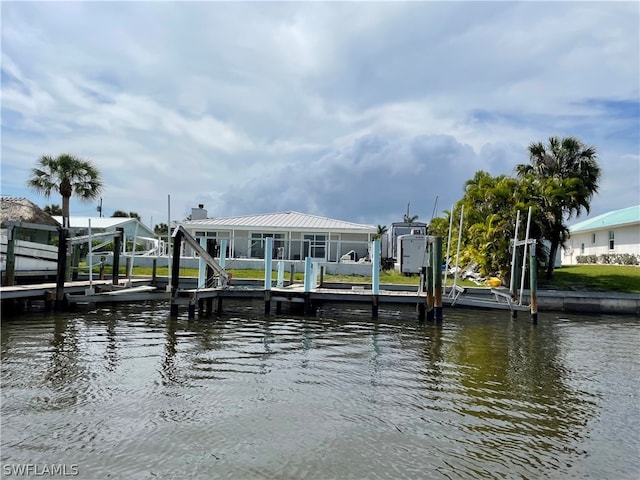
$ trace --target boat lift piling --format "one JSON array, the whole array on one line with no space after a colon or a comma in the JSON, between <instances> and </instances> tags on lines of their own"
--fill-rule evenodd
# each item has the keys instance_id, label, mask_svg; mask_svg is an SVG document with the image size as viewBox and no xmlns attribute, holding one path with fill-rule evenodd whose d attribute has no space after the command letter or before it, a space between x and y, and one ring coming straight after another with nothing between
<instances>
[{"instance_id":1,"label":"boat lift piling","mask_svg":"<svg viewBox=\"0 0 640 480\"><path fill-rule=\"evenodd\" d=\"M265 315L269 315L271 308L271 300L272 268L273 246L273 237L265 237L265 247L264 251L265 259L264 284L264 292L265 310L264 308Z\"/></svg>"},{"instance_id":2,"label":"boat lift piling","mask_svg":"<svg viewBox=\"0 0 640 480\"><path fill-rule=\"evenodd\" d=\"M529 282L530 300L529 307L532 323L537 325L537 267L536 248L537 244L536 240L529 238L532 214L532 207L529 207L528 212L525 236L524 240L518 240L520 212L517 213L514 238L511 245L512 251L512 260L510 285L509 289L511 298L514 302L518 299L516 306L522 306L527 266L528 260L529 276ZM511 315L513 319L517 318L517 311L515 308L511 310ZM516 283L519 275L520 277L520 289L519 291ZM520 246L524 249L521 257L519 250Z\"/></svg>"},{"instance_id":3,"label":"boat lift piling","mask_svg":"<svg viewBox=\"0 0 640 480\"><path fill-rule=\"evenodd\" d=\"M371 254L372 260L372 318L378 318L379 310L379 293L380 265L381 252L380 245L380 239L374 239L372 243L372 250Z\"/></svg>"}]
</instances>

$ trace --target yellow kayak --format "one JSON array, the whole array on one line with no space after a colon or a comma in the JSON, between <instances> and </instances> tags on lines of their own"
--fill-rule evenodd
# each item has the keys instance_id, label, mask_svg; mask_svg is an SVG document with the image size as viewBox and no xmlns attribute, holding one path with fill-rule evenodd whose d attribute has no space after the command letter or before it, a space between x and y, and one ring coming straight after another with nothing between
<instances>
[{"instance_id":1,"label":"yellow kayak","mask_svg":"<svg viewBox=\"0 0 640 480\"><path fill-rule=\"evenodd\" d=\"M499 278L495 277L489 277L486 281L487 286L496 287L500 286L502 282L501 281Z\"/></svg>"}]
</instances>

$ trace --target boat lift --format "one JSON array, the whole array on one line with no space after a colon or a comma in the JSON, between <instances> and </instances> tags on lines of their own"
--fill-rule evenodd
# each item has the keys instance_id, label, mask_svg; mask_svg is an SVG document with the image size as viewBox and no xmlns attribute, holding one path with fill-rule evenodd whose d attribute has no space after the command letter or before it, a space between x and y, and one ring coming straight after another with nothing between
<instances>
[{"instance_id":1,"label":"boat lift","mask_svg":"<svg viewBox=\"0 0 640 480\"><path fill-rule=\"evenodd\" d=\"M512 254L510 284L508 290L504 288L490 288L491 299L481 298L468 295L467 288L457 285L462 226L464 213L464 205L461 212L454 280L453 285L446 296L452 306L457 305L490 308L509 308L512 318L516 318L519 310L523 311L530 310L532 323L537 324L537 275L536 252L537 240L529 238L532 212L532 207L528 209L527 225L524 239L518 240L520 217L520 211L517 212L514 237L511 243ZM523 296L527 266L530 273L530 283L529 287L530 295L529 305L525 303ZM449 237L447 249L447 259L449 254L451 238L452 217L450 218ZM518 264L518 248L523 248L522 260ZM447 269L445 269L445 284L446 286ZM520 289L517 282L520 275Z\"/></svg>"}]
</instances>

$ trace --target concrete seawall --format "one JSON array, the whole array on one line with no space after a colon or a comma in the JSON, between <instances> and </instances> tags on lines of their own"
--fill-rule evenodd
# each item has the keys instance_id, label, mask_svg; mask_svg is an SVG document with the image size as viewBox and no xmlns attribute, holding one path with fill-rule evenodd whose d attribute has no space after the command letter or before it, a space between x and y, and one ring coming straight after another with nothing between
<instances>
[{"instance_id":1,"label":"concrete seawall","mask_svg":"<svg viewBox=\"0 0 640 480\"><path fill-rule=\"evenodd\" d=\"M587 313L640 315L640 294L634 294L617 293L607 292L583 292L567 291L543 290L538 292L537 301L539 311L557 311Z\"/></svg>"}]
</instances>

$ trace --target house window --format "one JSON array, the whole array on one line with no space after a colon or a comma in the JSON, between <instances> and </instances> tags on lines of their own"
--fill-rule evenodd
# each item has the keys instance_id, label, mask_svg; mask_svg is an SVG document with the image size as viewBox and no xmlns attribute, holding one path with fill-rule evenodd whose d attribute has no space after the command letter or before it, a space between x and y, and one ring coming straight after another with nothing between
<instances>
[{"instance_id":1,"label":"house window","mask_svg":"<svg viewBox=\"0 0 640 480\"><path fill-rule=\"evenodd\" d=\"M265 241L264 239L269 237L273 238L273 247L272 258L277 258L278 252L284 252L285 243L284 240L284 234L260 233L251 233L250 258L264 258L265 254L264 250L265 246Z\"/></svg>"},{"instance_id":2,"label":"house window","mask_svg":"<svg viewBox=\"0 0 640 480\"><path fill-rule=\"evenodd\" d=\"M595 244L596 244L596 235L594 232L592 235L592 245Z\"/></svg>"},{"instance_id":3,"label":"house window","mask_svg":"<svg viewBox=\"0 0 640 480\"><path fill-rule=\"evenodd\" d=\"M614 249L615 239L614 231L609 231L609 250L613 250Z\"/></svg>"},{"instance_id":4,"label":"house window","mask_svg":"<svg viewBox=\"0 0 640 480\"><path fill-rule=\"evenodd\" d=\"M326 255L326 235L304 235L306 253L312 258L325 259Z\"/></svg>"},{"instance_id":5,"label":"house window","mask_svg":"<svg viewBox=\"0 0 640 480\"><path fill-rule=\"evenodd\" d=\"M580 254L583 255L585 254L585 244L583 243L581 243L580 250Z\"/></svg>"},{"instance_id":6,"label":"house window","mask_svg":"<svg viewBox=\"0 0 640 480\"><path fill-rule=\"evenodd\" d=\"M217 237L217 232L213 231L195 231L195 237L199 238L200 237L205 237L213 238Z\"/></svg>"}]
</instances>

